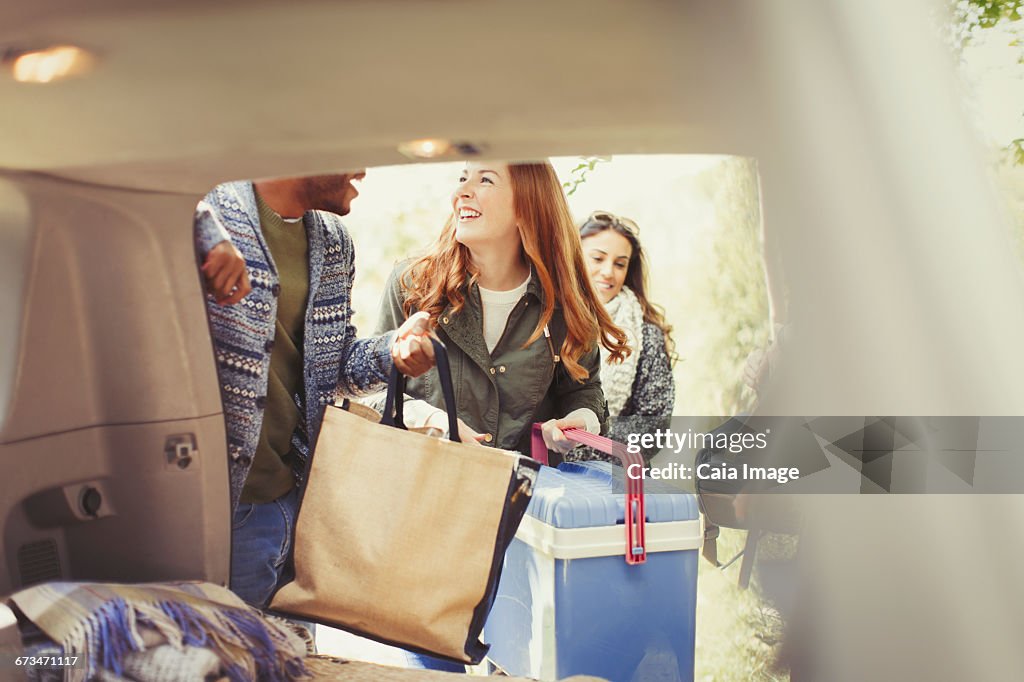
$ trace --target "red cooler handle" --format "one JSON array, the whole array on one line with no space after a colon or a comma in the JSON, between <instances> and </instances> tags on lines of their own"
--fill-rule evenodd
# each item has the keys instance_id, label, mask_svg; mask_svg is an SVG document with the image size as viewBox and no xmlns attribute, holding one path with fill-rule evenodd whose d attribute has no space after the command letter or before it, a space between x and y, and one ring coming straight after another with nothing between
<instances>
[{"instance_id":1,"label":"red cooler handle","mask_svg":"<svg viewBox=\"0 0 1024 682\"><path fill-rule=\"evenodd\" d=\"M628 564L643 564L646 560L645 531L645 501L642 479L633 479L627 475L625 479L626 483L625 510L626 544L625 559ZM626 472L631 464L645 465L642 456L638 453L630 453L625 445L599 435L593 434L578 428L563 429L563 434L570 440L590 447L619 459ZM532 426L531 443L531 457L543 464L548 465L548 451L542 435L542 424L536 423Z\"/></svg>"}]
</instances>

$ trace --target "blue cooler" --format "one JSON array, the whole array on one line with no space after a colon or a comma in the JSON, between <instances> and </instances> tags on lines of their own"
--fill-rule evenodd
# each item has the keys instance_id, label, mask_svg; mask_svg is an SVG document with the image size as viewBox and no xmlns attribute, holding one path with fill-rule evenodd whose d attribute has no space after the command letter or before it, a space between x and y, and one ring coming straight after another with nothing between
<instances>
[{"instance_id":1,"label":"blue cooler","mask_svg":"<svg viewBox=\"0 0 1024 682\"><path fill-rule=\"evenodd\" d=\"M611 492L611 463L590 462L583 464L563 464L557 469L542 467L530 504L506 556L496 599L484 631L491 648L487 658L508 674L552 681L576 674L596 675L614 682L672 682L693 680L697 565L702 535L696 498L689 494L646 494L646 563L631 566L625 562L624 494Z\"/></svg>"}]
</instances>

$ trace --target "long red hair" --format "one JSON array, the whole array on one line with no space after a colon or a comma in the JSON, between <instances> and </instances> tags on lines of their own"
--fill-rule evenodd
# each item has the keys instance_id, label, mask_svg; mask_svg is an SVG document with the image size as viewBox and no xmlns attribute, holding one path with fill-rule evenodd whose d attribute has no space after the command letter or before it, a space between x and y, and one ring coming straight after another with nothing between
<instances>
[{"instance_id":1,"label":"long red hair","mask_svg":"<svg viewBox=\"0 0 1024 682\"><path fill-rule=\"evenodd\" d=\"M562 307L567 333L560 350L560 356L570 376L581 383L589 374L577 361L599 342L610 352L610 361L619 362L631 352L624 332L614 324L594 291L585 266L579 233L574 225L562 187L550 163L509 164L514 210L518 224L523 253L532 265L543 292L543 309L536 328L526 344L531 344L543 334L544 328L551 320L556 302ZM447 220L437 241L427 254L412 263L401 278L406 296L404 306L407 316L415 310L427 311L434 324L448 304L455 313L465 307L465 290L478 279L468 249L456 240L454 213Z\"/></svg>"}]
</instances>

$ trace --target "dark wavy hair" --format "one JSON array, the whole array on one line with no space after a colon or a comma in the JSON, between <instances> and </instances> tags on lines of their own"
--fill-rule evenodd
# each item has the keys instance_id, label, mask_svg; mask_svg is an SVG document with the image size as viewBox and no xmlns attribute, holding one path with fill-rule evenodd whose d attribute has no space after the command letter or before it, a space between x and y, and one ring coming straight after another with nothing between
<instances>
[{"instance_id":1,"label":"dark wavy hair","mask_svg":"<svg viewBox=\"0 0 1024 682\"><path fill-rule=\"evenodd\" d=\"M595 211L579 228L581 240L611 229L626 239L630 243L632 250L628 265L624 284L632 290L641 304L644 321L655 325L665 334L666 350L672 365L678 360L675 344L672 334L673 327L666 322L663 308L650 301L647 296L648 282L648 266L646 256L638 237L639 228L633 220L604 211Z\"/></svg>"}]
</instances>

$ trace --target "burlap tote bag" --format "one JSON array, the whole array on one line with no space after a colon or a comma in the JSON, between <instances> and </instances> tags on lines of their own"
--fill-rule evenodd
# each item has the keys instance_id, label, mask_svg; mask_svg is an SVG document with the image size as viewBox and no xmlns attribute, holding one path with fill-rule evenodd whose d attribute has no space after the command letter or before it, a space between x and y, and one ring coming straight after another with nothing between
<instances>
[{"instance_id":1,"label":"burlap tote bag","mask_svg":"<svg viewBox=\"0 0 1024 682\"><path fill-rule=\"evenodd\" d=\"M390 377L384 417L378 424L354 413L355 405L327 406L315 451L308 462L305 488L296 524L292 566L271 600L270 610L334 626L386 643L464 663L478 663L489 649L479 638L494 599L504 556L528 504L539 464L516 454L457 441L458 433L450 373L443 345L435 341L435 354L448 414L451 441L406 430L401 416L405 379L395 370Z\"/></svg>"}]
</instances>

